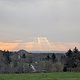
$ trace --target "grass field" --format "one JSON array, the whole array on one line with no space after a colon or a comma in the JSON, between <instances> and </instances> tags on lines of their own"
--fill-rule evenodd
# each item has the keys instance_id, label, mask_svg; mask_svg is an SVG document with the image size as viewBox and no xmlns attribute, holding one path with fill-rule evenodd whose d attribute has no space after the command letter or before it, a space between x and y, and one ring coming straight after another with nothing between
<instances>
[{"instance_id":1,"label":"grass field","mask_svg":"<svg viewBox=\"0 0 80 80\"><path fill-rule=\"evenodd\" d=\"M62 72L55 72L53 73L33 73L19 74L0 74L0 80L80 80L80 73L74 72L68 73L70 72L64 72L66 73Z\"/></svg>"}]
</instances>

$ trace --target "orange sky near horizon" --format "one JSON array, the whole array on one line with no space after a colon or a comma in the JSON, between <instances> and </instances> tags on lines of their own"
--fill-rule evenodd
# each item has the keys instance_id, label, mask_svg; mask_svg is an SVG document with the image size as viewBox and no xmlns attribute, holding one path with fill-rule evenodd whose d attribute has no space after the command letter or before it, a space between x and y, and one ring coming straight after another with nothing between
<instances>
[{"instance_id":1,"label":"orange sky near horizon","mask_svg":"<svg viewBox=\"0 0 80 80\"><path fill-rule=\"evenodd\" d=\"M12 43L0 42L0 50L15 50L18 44L19 43Z\"/></svg>"},{"instance_id":2,"label":"orange sky near horizon","mask_svg":"<svg viewBox=\"0 0 80 80\"><path fill-rule=\"evenodd\" d=\"M8 50L13 51L11 50L15 51L14 50L24 49L28 51L53 51L51 50L56 51L65 51L69 49L72 49L76 46L79 50L80 48L80 47L79 43L75 43L65 42L49 42L46 37L46 41L45 39L42 43L40 40L36 41L28 42L23 43L21 42L13 42L15 43L11 42L0 42L0 50Z\"/></svg>"}]
</instances>

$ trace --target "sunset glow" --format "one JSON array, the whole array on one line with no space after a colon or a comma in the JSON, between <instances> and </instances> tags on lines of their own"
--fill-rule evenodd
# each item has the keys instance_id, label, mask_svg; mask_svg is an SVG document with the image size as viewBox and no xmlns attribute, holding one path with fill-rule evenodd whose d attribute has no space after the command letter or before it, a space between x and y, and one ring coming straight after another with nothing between
<instances>
[{"instance_id":1,"label":"sunset glow","mask_svg":"<svg viewBox=\"0 0 80 80\"><path fill-rule=\"evenodd\" d=\"M20 50L18 49L24 49L29 51L33 51L37 50L42 51L51 51L52 50L57 51L55 50L61 51L65 51L69 49L69 48L73 49L76 45L79 49L80 47L79 43L75 43L65 42L50 42L46 37L44 38L45 37L42 37L34 39L32 42L27 42L23 43L19 41L18 43L18 41L13 43L0 42L0 49L3 50L18 50L16 49Z\"/></svg>"},{"instance_id":2,"label":"sunset glow","mask_svg":"<svg viewBox=\"0 0 80 80\"><path fill-rule=\"evenodd\" d=\"M18 44L19 43L10 43L0 42L0 49L3 50L15 50Z\"/></svg>"}]
</instances>

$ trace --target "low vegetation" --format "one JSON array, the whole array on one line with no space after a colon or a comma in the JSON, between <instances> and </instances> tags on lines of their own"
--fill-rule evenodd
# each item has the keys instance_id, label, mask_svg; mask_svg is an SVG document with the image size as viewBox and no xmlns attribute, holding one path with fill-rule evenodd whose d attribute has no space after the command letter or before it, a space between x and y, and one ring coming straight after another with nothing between
<instances>
[{"instance_id":1,"label":"low vegetation","mask_svg":"<svg viewBox=\"0 0 80 80\"><path fill-rule=\"evenodd\" d=\"M35 73L21 74L0 74L0 80L80 80L80 73L75 73L77 72L73 73L75 72L65 72L67 73L63 72L56 72L52 73Z\"/></svg>"}]
</instances>

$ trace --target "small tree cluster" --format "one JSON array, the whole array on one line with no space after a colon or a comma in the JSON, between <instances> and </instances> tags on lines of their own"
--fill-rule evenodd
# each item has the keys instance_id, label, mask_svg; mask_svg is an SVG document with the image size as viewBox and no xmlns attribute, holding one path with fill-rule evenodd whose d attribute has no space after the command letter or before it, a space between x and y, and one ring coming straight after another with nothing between
<instances>
[{"instance_id":1,"label":"small tree cluster","mask_svg":"<svg viewBox=\"0 0 80 80\"><path fill-rule=\"evenodd\" d=\"M7 51L3 51L3 55L5 59L5 63L8 64L10 64L11 60L10 56L11 54L11 52Z\"/></svg>"},{"instance_id":2,"label":"small tree cluster","mask_svg":"<svg viewBox=\"0 0 80 80\"><path fill-rule=\"evenodd\" d=\"M54 53L50 56L49 54L47 55L46 60L49 60L47 61L52 60L52 62L54 62L56 58L56 55Z\"/></svg>"},{"instance_id":3,"label":"small tree cluster","mask_svg":"<svg viewBox=\"0 0 80 80\"><path fill-rule=\"evenodd\" d=\"M66 55L67 56L66 63L66 67L71 68L69 67L73 68L80 67L79 62L80 64L80 53L78 49L77 48L76 46L73 50L73 52L70 48L67 52Z\"/></svg>"}]
</instances>

